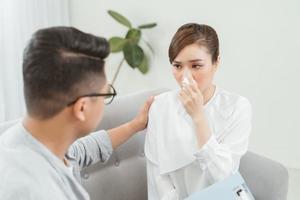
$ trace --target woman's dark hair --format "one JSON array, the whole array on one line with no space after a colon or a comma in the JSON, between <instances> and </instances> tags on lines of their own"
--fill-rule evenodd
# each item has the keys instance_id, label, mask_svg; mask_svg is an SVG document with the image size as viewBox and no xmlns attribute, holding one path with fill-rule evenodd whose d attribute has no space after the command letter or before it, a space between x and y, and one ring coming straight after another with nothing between
<instances>
[{"instance_id":1,"label":"woman's dark hair","mask_svg":"<svg viewBox=\"0 0 300 200\"><path fill-rule=\"evenodd\" d=\"M182 49L187 46L195 43L199 45L199 46L203 46L207 48L208 52L211 54L213 63L217 61L219 54L219 40L216 31L211 27L207 25L201 24L191 23L187 23L189 24L185 24L179 28L173 37L171 43L169 47L169 60L171 64L173 61Z\"/></svg>"},{"instance_id":2,"label":"woman's dark hair","mask_svg":"<svg viewBox=\"0 0 300 200\"><path fill-rule=\"evenodd\" d=\"M52 27L38 30L32 37L24 51L23 58L23 69L24 91L25 100L28 114L35 117L43 119L51 118L66 107L67 102L87 91L92 92L90 84L98 78L102 78L104 83L106 80L104 69L104 60L108 55L110 51L109 44L105 39L86 33L80 31L72 27Z\"/></svg>"}]
</instances>

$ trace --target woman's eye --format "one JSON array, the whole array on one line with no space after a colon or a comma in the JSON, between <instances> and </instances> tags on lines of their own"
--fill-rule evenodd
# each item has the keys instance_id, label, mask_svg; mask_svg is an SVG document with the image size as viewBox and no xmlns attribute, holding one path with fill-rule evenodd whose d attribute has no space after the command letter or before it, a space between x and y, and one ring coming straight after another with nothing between
<instances>
[{"instance_id":1,"label":"woman's eye","mask_svg":"<svg viewBox=\"0 0 300 200\"><path fill-rule=\"evenodd\" d=\"M192 68L197 69L201 68L202 67L204 66L202 65L196 64L192 66Z\"/></svg>"},{"instance_id":2,"label":"woman's eye","mask_svg":"<svg viewBox=\"0 0 300 200\"><path fill-rule=\"evenodd\" d=\"M181 65L174 64L173 67L177 69L181 69Z\"/></svg>"}]
</instances>

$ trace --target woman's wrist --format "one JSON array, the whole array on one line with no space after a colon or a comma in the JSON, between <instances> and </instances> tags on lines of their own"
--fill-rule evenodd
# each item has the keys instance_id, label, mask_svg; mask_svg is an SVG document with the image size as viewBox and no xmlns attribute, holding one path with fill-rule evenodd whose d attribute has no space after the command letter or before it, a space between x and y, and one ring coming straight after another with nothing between
<instances>
[{"instance_id":1,"label":"woman's wrist","mask_svg":"<svg viewBox=\"0 0 300 200\"><path fill-rule=\"evenodd\" d=\"M209 139L211 135L211 131L208 124L206 117L205 117L204 113L201 113L199 114L193 118L193 120L196 130L196 134L198 142L198 147L201 148Z\"/></svg>"},{"instance_id":2,"label":"woman's wrist","mask_svg":"<svg viewBox=\"0 0 300 200\"><path fill-rule=\"evenodd\" d=\"M206 119L203 111L201 110L199 111L195 114L192 116L192 119L195 125L200 124L202 124L205 120L206 122Z\"/></svg>"}]
</instances>

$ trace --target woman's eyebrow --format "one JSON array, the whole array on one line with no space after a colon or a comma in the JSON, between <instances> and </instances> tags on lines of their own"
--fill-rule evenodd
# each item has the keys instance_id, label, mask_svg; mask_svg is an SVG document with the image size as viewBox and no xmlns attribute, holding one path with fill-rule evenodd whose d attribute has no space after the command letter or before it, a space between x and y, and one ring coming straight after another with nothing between
<instances>
[{"instance_id":1,"label":"woman's eyebrow","mask_svg":"<svg viewBox=\"0 0 300 200\"><path fill-rule=\"evenodd\" d=\"M181 64L181 62L177 61L174 60L172 63L179 64Z\"/></svg>"},{"instance_id":2,"label":"woman's eyebrow","mask_svg":"<svg viewBox=\"0 0 300 200\"><path fill-rule=\"evenodd\" d=\"M203 59L195 59L186 61L187 62L196 62L203 61ZM175 61L175 60L171 63L174 64L181 64L185 62Z\"/></svg>"},{"instance_id":3,"label":"woman's eyebrow","mask_svg":"<svg viewBox=\"0 0 300 200\"><path fill-rule=\"evenodd\" d=\"M189 60L189 62L194 62L203 61L203 59L192 59L194 60Z\"/></svg>"},{"instance_id":4,"label":"woman's eyebrow","mask_svg":"<svg viewBox=\"0 0 300 200\"><path fill-rule=\"evenodd\" d=\"M186 62L192 62L203 61L203 59L199 58L197 59L189 60ZM174 60L173 63L178 63L176 64L184 63L179 61L178 61Z\"/></svg>"}]
</instances>

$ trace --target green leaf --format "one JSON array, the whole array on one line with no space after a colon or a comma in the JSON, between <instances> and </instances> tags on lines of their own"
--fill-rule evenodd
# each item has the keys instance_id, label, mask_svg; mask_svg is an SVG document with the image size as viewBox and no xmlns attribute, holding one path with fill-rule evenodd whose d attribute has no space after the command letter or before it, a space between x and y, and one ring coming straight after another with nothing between
<instances>
[{"instance_id":1,"label":"green leaf","mask_svg":"<svg viewBox=\"0 0 300 200\"><path fill-rule=\"evenodd\" d=\"M130 42L126 43L123 49L123 51L125 59L129 65L130 66L133 68L139 67L139 66L142 62L143 61L144 53L142 49L142 48L135 44L129 43Z\"/></svg>"},{"instance_id":2,"label":"green leaf","mask_svg":"<svg viewBox=\"0 0 300 200\"><path fill-rule=\"evenodd\" d=\"M145 43L150 50L153 55L155 54L153 47L150 45L150 43L144 40Z\"/></svg>"},{"instance_id":3,"label":"green leaf","mask_svg":"<svg viewBox=\"0 0 300 200\"><path fill-rule=\"evenodd\" d=\"M158 25L156 24L158 23L147 23L149 24L144 24L137 27L140 29L147 29L152 28Z\"/></svg>"},{"instance_id":4,"label":"green leaf","mask_svg":"<svg viewBox=\"0 0 300 200\"><path fill-rule=\"evenodd\" d=\"M138 67L139 71L143 74L146 74L149 70L148 64L148 60L145 54L144 53L143 59L141 63Z\"/></svg>"},{"instance_id":5,"label":"green leaf","mask_svg":"<svg viewBox=\"0 0 300 200\"><path fill-rule=\"evenodd\" d=\"M114 11L110 10L108 10L108 14L117 21L123 25L129 28L131 28L132 27L130 21L126 18L120 14Z\"/></svg>"},{"instance_id":6,"label":"green leaf","mask_svg":"<svg viewBox=\"0 0 300 200\"><path fill-rule=\"evenodd\" d=\"M126 39L128 39L134 44L138 44L139 41L141 37L141 31L138 29L133 29L135 28L131 29L127 32L126 37Z\"/></svg>"},{"instance_id":7,"label":"green leaf","mask_svg":"<svg viewBox=\"0 0 300 200\"><path fill-rule=\"evenodd\" d=\"M109 39L110 49L110 51L114 53L122 51L125 44L126 44L127 40L123 38L119 37L113 37Z\"/></svg>"}]
</instances>

